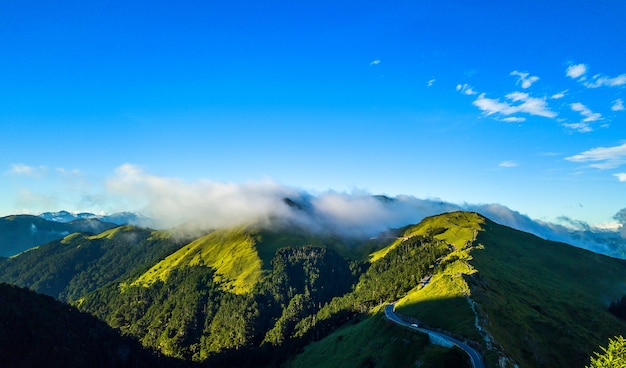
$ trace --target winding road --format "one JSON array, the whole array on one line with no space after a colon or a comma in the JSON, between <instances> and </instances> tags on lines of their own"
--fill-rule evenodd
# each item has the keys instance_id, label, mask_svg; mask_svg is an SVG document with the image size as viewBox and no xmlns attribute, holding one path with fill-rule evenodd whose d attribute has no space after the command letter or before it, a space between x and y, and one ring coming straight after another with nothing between
<instances>
[{"instance_id":1,"label":"winding road","mask_svg":"<svg viewBox=\"0 0 626 368\"><path fill-rule=\"evenodd\" d=\"M483 368L485 367L481 356L475 349L464 343L456 339L441 333L416 326L402 320L395 312L395 304L387 304L384 309L385 315L387 319L399 325L424 333L438 337L439 339L447 341L457 346L467 353L469 357L473 368Z\"/></svg>"}]
</instances>

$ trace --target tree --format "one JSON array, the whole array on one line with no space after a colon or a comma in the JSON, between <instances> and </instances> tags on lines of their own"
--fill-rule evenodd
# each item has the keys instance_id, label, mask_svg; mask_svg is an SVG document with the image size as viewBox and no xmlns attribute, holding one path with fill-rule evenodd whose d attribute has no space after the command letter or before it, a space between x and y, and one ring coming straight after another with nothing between
<instances>
[{"instance_id":1,"label":"tree","mask_svg":"<svg viewBox=\"0 0 626 368\"><path fill-rule=\"evenodd\" d=\"M607 348L601 347L602 353L594 352L595 358L590 356L591 364L585 368L626 368L626 341L623 336L617 336L613 339L609 339L609 343Z\"/></svg>"}]
</instances>

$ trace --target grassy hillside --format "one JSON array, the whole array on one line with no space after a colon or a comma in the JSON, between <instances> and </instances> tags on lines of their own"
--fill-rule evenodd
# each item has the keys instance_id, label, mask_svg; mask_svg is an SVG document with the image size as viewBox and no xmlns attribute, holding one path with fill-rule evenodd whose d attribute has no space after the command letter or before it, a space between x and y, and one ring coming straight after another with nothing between
<instances>
[{"instance_id":1,"label":"grassy hillside","mask_svg":"<svg viewBox=\"0 0 626 368\"><path fill-rule=\"evenodd\" d=\"M65 301L72 301L117 279L140 272L180 247L177 241L168 237L165 233L129 226L121 226L93 236L80 233L71 234L61 239L38 247L3 261L0 270L0 281L6 282L30 288L40 293L50 295Z\"/></svg>"},{"instance_id":2,"label":"grassy hillside","mask_svg":"<svg viewBox=\"0 0 626 368\"><path fill-rule=\"evenodd\" d=\"M466 277L474 274L478 271L469 263L472 257L469 252L474 238L484 222L484 218L475 213L457 212L428 218L417 225L408 229L404 236L416 236L431 233L436 238L452 246L452 251L441 260L438 266L431 271L432 277L426 285L418 285L397 302L397 309L400 313L415 317L435 328L440 328L479 342L481 337L474 323L475 315L467 299L471 293Z\"/></svg>"},{"instance_id":3,"label":"grassy hillside","mask_svg":"<svg viewBox=\"0 0 626 368\"><path fill-rule=\"evenodd\" d=\"M250 292L259 281L265 271L271 269L271 262L278 249L291 246L323 246L333 249L345 257L354 258L363 253L363 249L369 249L376 246L376 242L370 241L348 243L339 239L327 237L316 236L308 233L304 230L297 231L291 230L265 230L252 227L241 226L235 228L215 230L204 236L197 239L183 247L152 267L131 283L137 285L149 286L157 281L165 281L172 270L192 266L207 266L215 269L215 282L221 283L226 289L239 294Z\"/></svg>"},{"instance_id":4,"label":"grassy hillside","mask_svg":"<svg viewBox=\"0 0 626 368\"><path fill-rule=\"evenodd\" d=\"M525 366L553 366L557 363L565 363L571 366L582 366L597 347L616 334L626 334L626 322L615 317L607 311L608 304L626 294L626 261L600 255L564 244L546 241L532 235L486 221L476 241L485 246L472 251L474 267L479 270L479 276L471 281L473 297L491 322L486 326L494 337L515 360Z\"/></svg>"},{"instance_id":5,"label":"grassy hillside","mask_svg":"<svg viewBox=\"0 0 626 368\"><path fill-rule=\"evenodd\" d=\"M217 230L197 239L173 253L152 267L145 273L135 280L131 285L139 285L148 286L157 281L165 281L172 270L192 266L207 266L215 269L216 282L224 282L226 288L230 289L237 293L244 293L250 291L260 278L262 262L255 247L256 242L254 238L245 231L245 226L231 229Z\"/></svg>"},{"instance_id":6,"label":"grassy hillside","mask_svg":"<svg viewBox=\"0 0 626 368\"><path fill-rule=\"evenodd\" d=\"M285 364L284 368L326 368L342 367L346 368L375 367L421 367L425 368L434 367L469 367L465 355L462 351L443 348L430 344L427 335L407 330L388 322L381 313L375 313L361 321L356 319L337 330L325 338L307 346L301 354Z\"/></svg>"},{"instance_id":7,"label":"grassy hillside","mask_svg":"<svg viewBox=\"0 0 626 368\"><path fill-rule=\"evenodd\" d=\"M408 234L419 234L436 229L439 238L455 245L455 250L445 257L435 269L429 285L416 287L397 303L397 310L402 314L412 316L427 324L482 343L488 360L493 365L502 353L522 366L532 367L553 366L583 366L594 349L612 336L626 333L626 323L607 312L608 304L626 293L626 261L603 256L564 244L552 242L495 223L476 214L454 213L427 218L418 226L408 229ZM494 343L492 350L489 342L492 338Z\"/></svg>"}]
</instances>

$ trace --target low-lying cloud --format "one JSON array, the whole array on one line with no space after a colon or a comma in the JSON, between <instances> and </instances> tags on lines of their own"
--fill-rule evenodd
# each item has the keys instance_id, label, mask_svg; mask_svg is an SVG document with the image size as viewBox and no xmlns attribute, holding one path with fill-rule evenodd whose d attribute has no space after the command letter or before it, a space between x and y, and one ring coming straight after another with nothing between
<instances>
[{"instance_id":1,"label":"low-lying cloud","mask_svg":"<svg viewBox=\"0 0 626 368\"><path fill-rule=\"evenodd\" d=\"M318 194L313 194L267 180L240 184L209 181L186 182L176 179L153 175L135 166L126 164L118 168L115 176L107 182L107 191L126 204L125 210L134 209L153 220L152 226L159 228L183 228L187 230L204 230L255 223L260 225L291 224L306 227L312 231L351 237L365 237L374 236L386 230L420 222L425 217L451 211L464 210L477 212L498 223L537 235L546 239L565 242L601 253L623 257L622 247L618 230L624 229L624 220L617 230L604 231L564 218L565 226L534 220L525 215L498 204L456 204L434 199L421 199L410 196L397 196L392 198L361 192L346 193L330 191ZM623 215L615 220L623 220Z\"/></svg>"}]
</instances>

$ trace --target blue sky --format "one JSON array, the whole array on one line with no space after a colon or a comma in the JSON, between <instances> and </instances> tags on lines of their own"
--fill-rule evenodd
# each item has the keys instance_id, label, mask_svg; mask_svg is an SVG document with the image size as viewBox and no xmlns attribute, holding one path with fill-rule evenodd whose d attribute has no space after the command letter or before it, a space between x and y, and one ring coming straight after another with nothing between
<instances>
[{"instance_id":1,"label":"blue sky","mask_svg":"<svg viewBox=\"0 0 626 368\"><path fill-rule=\"evenodd\" d=\"M557 221L562 216L595 224L609 222L626 204L626 38L623 24L626 2L616 1L547 1L517 4L456 1L413 1L371 4L361 2L189 1L84 2L4 1L0 5L0 215L58 210L108 212L124 209L139 210L150 198L135 202L132 183L175 183L185 190L208 183L241 186L268 182L313 193L335 192L407 195L459 203L498 203L540 220Z\"/></svg>"}]
</instances>

